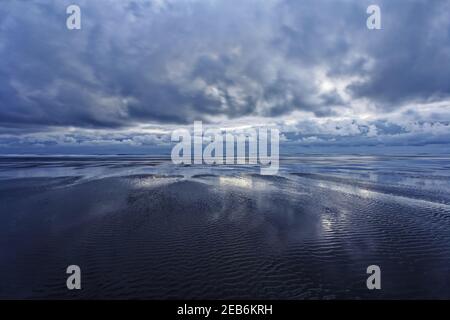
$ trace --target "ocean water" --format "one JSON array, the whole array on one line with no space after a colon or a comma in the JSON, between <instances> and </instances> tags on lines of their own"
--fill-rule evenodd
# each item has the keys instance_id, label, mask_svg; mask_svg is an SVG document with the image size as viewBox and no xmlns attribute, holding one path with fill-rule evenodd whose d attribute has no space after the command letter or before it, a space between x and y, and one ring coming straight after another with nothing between
<instances>
[{"instance_id":1,"label":"ocean water","mask_svg":"<svg viewBox=\"0 0 450 320\"><path fill-rule=\"evenodd\" d=\"M450 156L436 155L402 156L310 155L282 158L279 175L262 177L259 166L209 166L203 165L177 166L165 157L125 156L0 156L0 298L51 298L232 299L379 299L450 298ZM66 267L73 264L79 265L82 272L82 290L69 291L66 287ZM366 285L368 265L378 265L381 269L381 290L368 290Z\"/></svg>"}]
</instances>

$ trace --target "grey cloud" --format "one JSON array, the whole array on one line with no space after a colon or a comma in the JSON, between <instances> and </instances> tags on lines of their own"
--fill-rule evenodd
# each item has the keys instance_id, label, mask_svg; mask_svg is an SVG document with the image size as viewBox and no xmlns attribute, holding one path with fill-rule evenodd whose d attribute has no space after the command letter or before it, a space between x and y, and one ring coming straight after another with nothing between
<instances>
[{"instance_id":1,"label":"grey cloud","mask_svg":"<svg viewBox=\"0 0 450 320\"><path fill-rule=\"evenodd\" d=\"M77 1L35 0L31 1L7 1L0 9L0 132L33 131L52 126L87 128L114 128L132 126L138 123L190 123L195 120L230 119L247 116L276 117L299 110L311 112L314 117L340 116L340 110L351 110L358 117L358 110L352 110L352 101L363 97L381 111L390 111L409 103L443 99L450 94L450 20L447 16L449 5L447 1L375 1L382 6L383 31L370 31L365 28L366 7L374 1L275 1L246 0L242 1L156 1L144 0L107 1ZM76 2L82 7L83 22L81 31L68 31L65 27L65 7ZM352 78L345 91L351 98L346 98L335 88L324 90L318 71L331 78ZM379 125L377 130L395 130L387 125Z\"/></svg>"},{"instance_id":2,"label":"grey cloud","mask_svg":"<svg viewBox=\"0 0 450 320\"><path fill-rule=\"evenodd\" d=\"M382 10L386 13L383 20L383 30L365 46L374 60L368 81L351 86L351 90L356 97L368 97L387 109L393 109L399 104L414 101L438 101L450 95L450 20L448 16L450 5L449 1L419 1L382 1Z\"/></svg>"}]
</instances>

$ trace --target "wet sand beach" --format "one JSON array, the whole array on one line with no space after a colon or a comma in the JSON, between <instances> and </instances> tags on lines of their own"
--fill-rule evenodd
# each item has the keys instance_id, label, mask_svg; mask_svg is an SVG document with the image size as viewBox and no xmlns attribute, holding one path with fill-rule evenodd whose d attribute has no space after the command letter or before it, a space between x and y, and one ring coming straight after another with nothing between
<instances>
[{"instance_id":1,"label":"wet sand beach","mask_svg":"<svg viewBox=\"0 0 450 320\"><path fill-rule=\"evenodd\" d=\"M26 160L22 159L2 159L0 174L0 298L60 298L241 299L301 299L450 298L450 209L449 178L435 168L442 168L447 159L406 159L415 173L404 172L396 167L396 162L386 162L364 159L363 173L356 158L333 169L323 158L308 162L301 159L286 161L278 176L261 176L258 171L245 168L177 167L162 161L139 160L139 164L116 160L112 161L86 160L52 159ZM82 290L68 291L66 287L66 267L72 264L80 265L82 272ZM368 290L366 286L366 267L375 264L382 269L382 290ZM109 167L108 174L98 168ZM51 171L65 166L66 171Z\"/></svg>"}]
</instances>

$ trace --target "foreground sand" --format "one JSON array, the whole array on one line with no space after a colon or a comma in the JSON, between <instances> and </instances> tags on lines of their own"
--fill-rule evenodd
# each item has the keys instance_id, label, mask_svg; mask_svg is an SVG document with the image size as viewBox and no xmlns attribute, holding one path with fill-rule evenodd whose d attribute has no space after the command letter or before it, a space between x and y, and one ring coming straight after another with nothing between
<instances>
[{"instance_id":1,"label":"foreground sand","mask_svg":"<svg viewBox=\"0 0 450 320\"><path fill-rule=\"evenodd\" d=\"M5 180L0 185L0 269L2 277L0 297L5 298L211 298L260 298L283 299L318 298L450 298L450 206L433 198L432 194L407 197L408 190L388 190L376 185L359 185L317 175L294 174L270 177L236 172L230 175L198 174L187 178L179 175L135 175L84 180L78 177L30 178ZM67 292L65 268L71 264L78 264L82 270L82 291ZM366 289L366 266L376 263L382 267L382 290L375 292Z\"/></svg>"}]
</instances>

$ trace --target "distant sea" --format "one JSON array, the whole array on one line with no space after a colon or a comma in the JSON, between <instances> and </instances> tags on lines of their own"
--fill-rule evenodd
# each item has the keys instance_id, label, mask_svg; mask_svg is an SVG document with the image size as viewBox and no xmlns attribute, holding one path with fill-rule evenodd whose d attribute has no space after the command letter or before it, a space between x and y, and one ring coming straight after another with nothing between
<instances>
[{"instance_id":1,"label":"distant sea","mask_svg":"<svg viewBox=\"0 0 450 320\"><path fill-rule=\"evenodd\" d=\"M122 155L118 156L0 156L0 298L75 299L133 298L148 299L385 299L450 298L450 156L442 155L395 156L341 155L312 155L281 158L279 175L262 177L259 166L239 165L174 165L167 157ZM82 290L66 290L67 265L79 265L82 273ZM381 270L381 290L368 290L366 267L377 264Z\"/></svg>"}]
</instances>

